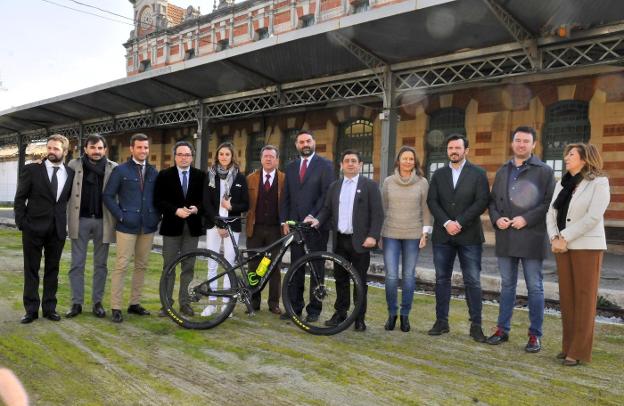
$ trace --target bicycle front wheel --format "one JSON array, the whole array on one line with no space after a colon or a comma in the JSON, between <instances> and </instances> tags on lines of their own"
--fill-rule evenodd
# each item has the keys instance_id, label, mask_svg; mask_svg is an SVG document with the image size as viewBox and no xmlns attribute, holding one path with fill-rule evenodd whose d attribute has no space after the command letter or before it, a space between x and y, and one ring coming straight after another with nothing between
<instances>
[{"instance_id":1,"label":"bicycle front wheel","mask_svg":"<svg viewBox=\"0 0 624 406\"><path fill-rule=\"evenodd\" d=\"M356 273L351 263L342 257L328 252L313 252L304 256L291 265L284 278L282 298L285 309L291 317L295 324L306 332L317 335L332 335L340 332L349 327L360 313L364 300L364 289L361 279Z\"/></svg>"},{"instance_id":2,"label":"bicycle front wheel","mask_svg":"<svg viewBox=\"0 0 624 406\"><path fill-rule=\"evenodd\" d=\"M236 274L222 256L210 250L198 249L183 254L167 266L161 277L160 284L160 297L163 310L169 317L182 327L190 329L211 329L226 320L233 310L236 303L235 289L237 285Z\"/></svg>"}]
</instances>

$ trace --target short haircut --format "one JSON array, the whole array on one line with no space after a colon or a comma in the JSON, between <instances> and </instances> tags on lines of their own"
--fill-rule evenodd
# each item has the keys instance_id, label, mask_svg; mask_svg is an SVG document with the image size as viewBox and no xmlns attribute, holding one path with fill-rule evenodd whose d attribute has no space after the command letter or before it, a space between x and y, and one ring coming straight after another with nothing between
<instances>
[{"instance_id":1,"label":"short haircut","mask_svg":"<svg viewBox=\"0 0 624 406\"><path fill-rule=\"evenodd\" d=\"M102 136L98 134L89 134L85 140L84 145L85 149L88 145L95 145L100 142L102 142L105 149L106 147L107 149L107 143L106 139Z\"/></svg>"},{"instance_id":2,"label":"short haircut","mask_svg":"<svg viewBox=\"0 0 624 406\"><path fill-rule=\"evenodd\" d=\"M279 158L279 151L277 147L273 145L270 144L264 145L260 151L260 158L261 158L265 150L270 150L275 151L276 155L276 158Z\"/></svg>"},{"instance_id":3,"label":"short haircut","mask_svg":"<svg viewBox=\"0 0 624 406\"><path fill-rule=\"evenodd\" d=\"M149 139L148 136L142 133L135 133L130 139L130 146L133 147L134 147L135 141L148 141L149 143Z\"/></svg>"},{"instance_id":4,"label":"short haircut","mask_svg":"<svg viewBox=\"0 0 624 406\"><path fill-rule=\"evenodd\" d=\"M230 166L234 166L238 168L239 166L237 161L233 143L229 142L222 142L217 148L215 152L214 159L214 164L215 166L219 163L218 158L219 151L224 148L226 148L230 150L231 154L231 161Z\"/></svg>"},{"instance_id":5,"label":"short haircut","mask_svg":"<svg viewBox=\"0 0 624 406\"><path fill-rule=\"evenodd\" d=\"M529 126L519 126L513 131L512 136L512 142L515 137L515 134L519 132L527 133L531 134L533 142L535 143L537 139L537 135L536 130Z\"/></svg>"},{"instance_id":6,"label":"short haircut","mask_svg":"<svg viewBox=\"0 0 624 406\"><path fill-rule=\"evenodd\" d=\"M62 135L57 133L58 134L53 134L49 136L46 142L46 144L50 141L57 141L61 143L62 144L62 148L64 152L67 152L69 148L69 141L66 137Z\"/></svg>"},{"instance_id":7,"label":"short haircut","mask_svg":"<svg viewBox=\"0 0 624 406\"><path fill-rule=\"evenodd\" d=\"M415 148L409 146L403 145L399 150L396 157L395 164L395 169L399 169L400 163L400 158L403 153L408 152L412 153L414 157L414 161L415 165L414 170L417 176L422 177L423 173Z\"/></svg>"},{"instance_id":8,"label":"short haircut","mask_svg":"<svg viewBox=\"0 0 624 406\"><path fill-rule=\"evenodd\" d=\"M362 157L360 152L354 149L345 149L341 154L341 162L343 161L346 155L356 155L358 160L358 162L362 162Z\"/></svg>"},{"instance_id":9,"label":"short haircut","mask_svg":"<svg viewBox=\"0 0 624 406\"><path fill-rule=\"evenodd\" d=\"M300 130L297 134L295 138L295 141L296 143L300 135L306 134L311 136L314 141L314 134L309 130Z\"/></svg>"},{"instance_id":10,"label":"short haircut","mask_svg":"<svg viewBox=\"0 0 624 406\"><path fill-rule=\"evenodd\" d=\"M446 137L446 145L448 148L448 144L452 141L458 140L462 140L464 145L464 148L469 148L469 142L465 135L458 133L453 133Z\"/></svg>"},{"instance_id":11,"label":"short haircut","mask_svg":"<svg viewBox=\"0 0 624 406\"><path fill-rule=\"evenodd\" d=\"M181 146L185 146L189 148L191 150L191 154L194 156L195 155L195 151L194 147L191 142L185 141L179 141L175 143L175 144L172 151L174 156L176 155L177 148Z\"/></svg>"}]
</instances>

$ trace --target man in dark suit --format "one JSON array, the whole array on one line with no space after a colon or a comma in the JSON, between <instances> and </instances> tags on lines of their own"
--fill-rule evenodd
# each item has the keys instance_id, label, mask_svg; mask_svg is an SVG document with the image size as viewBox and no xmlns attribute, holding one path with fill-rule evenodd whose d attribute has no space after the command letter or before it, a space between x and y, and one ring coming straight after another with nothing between
<instances>
[{"instance_id":1,"label":"man in dark suit","mask_svg":"<svg viewBox=\"0 0 624 406\"><path fill-rule=\"evenodd\" d=\"M518 266L521 261L527 289L530 325L528 333L529 339L524 351L532 353L540 352L544 309L544 301L542 263L547 254L548 240L546 229L546 215L552 198L555 182L552 169L532 153L536 145L536 131L530 127L519 127L514 131L511 146L514 156L498 170L493 184L489 206L489 215L496 234L496 253L501 279L501 290L499 312L496 332L488 340L488 344L497 345L508 340L513 310L515 304L518 275Z\"/></svg>"},{"instance_id":2,"label":"man in dark suit","mask_svg":"<svg viewBox=\"0 0 624 406\"><path fill-rule=\"evenodd\" d=\"M436 281L435 291L436 295L436 321L433 328L428 331L429 335L439 335L449 332L448 316L451 292L451 280L455 257L459 256L465 290L465 294L471 320L470 335L476 342L486 342L481 326L482 296L480 280L482 249L484 238L480 216L487 207L489 199L489 188L486 173L483 169L468 162L466 158L469 148L468 140L461 134L451 134L446 140L449 165L434 171L429 189L427 201L430 210L435 219L432 238Z\"/></svg>"},{"instance_id":3,"label":"man in dark suit","mask_svg":"<svg viewBox=\"0 0 624 406\"><path fill-rule=\"evenodd\" d=\"M24 288L23 301L26 313L22 318L20 323L27 324L38 318L38 311L41 303L43 317L53 321L59 321L60 317L56 310L57 299L58 275L61 256L67 234L67 206L74 174L73 170L62 163L68 152L69 140L60 134L54 134L47 139L47 159L40 163L31 163L22 168L14 201L15 223L22 232L22 238L24 258ZM39 273L42 250L45 256L42 301L39 295Z\"/></svg>"},{"instance_id":4,"label":"man in dark suit","mask_svg":"<svg viewBox=\"0 0 624 406\"><path fill-rule=\"evenodd\" d=\"M360 152L349 149L343 152L341 156L341 168L344 177L332 183L328 191L324 205L317 219L306 219L316 227L320 224L329 223L333 234L333 244L334 252L351 262L364 284L364 304L355 321L355 331L364 331L366 327L365 323L367 283L367 274L370 263L370 251L375 248L379 239L383 220L383 211L381 194L378 185L373 181L359 174L363 165ZM335 312L331 319L324 323L328 326L336 326L346 318L350 303L350 291L349 280L343 269L339 268L334 270L337 295L335 306Z\"/></svg>"},{"instance_id":5,"label":"man in dark suit","mask_svg":"<svg viewBox=\"0 0 624 406\"><path fill-rule=\"evenodd\" d=\"M295 145L301 157L290 162L285 169L286 178L283 197L281 204L280 217L283 234L289 233L289 226L284 223L288 220L302 221L308 216L317 217L321 209L329 186L335 180L332 162L315 154L315 141L311 132L303 130L295 138ZM327 250L328 233L328 224L321 226L319 232L309 232L305 236L307 246L310 251L323 251ZM292 286L289 293L297 315L301 316L304 305L303 295L304 285L304 273L298 273L299 280ZM306 322L317 322L321 311L321 303L310 294L310 300L306 309L307 313ZM291 247L291 264L304 255L304 248L294 243ZM283 319L289 319L289 314L283 314ZM311 292L317 286L310 286Z\"/></svg>"},{"instance_id":6,"label":"man in dark suit","mask_svg":"<svg viewBox=\"0 0 624 406\"><path fill-rule=\"evenodd\" d=\"M161 171L156 178L154 197L154 203L156 207L162 214L160 233L163 237L162 253L163 257L163 270L182 253L198 248L199 237L204 233L202 222L202 213L203 185L205 176L202 171L191 166L193 161L194 151L192 144L186 141L179 141L174 146L173 151L175 166ZM189 303L188 292L188 287L194 276L195 257L191 257L183 261L181 265L179 293L178 298L180 312L188 316L193 316L194 312ZM174 279L169 286L169 295L173 295ZM158 316L167 316L163 308Z\"/></svg>"}]
</instances>

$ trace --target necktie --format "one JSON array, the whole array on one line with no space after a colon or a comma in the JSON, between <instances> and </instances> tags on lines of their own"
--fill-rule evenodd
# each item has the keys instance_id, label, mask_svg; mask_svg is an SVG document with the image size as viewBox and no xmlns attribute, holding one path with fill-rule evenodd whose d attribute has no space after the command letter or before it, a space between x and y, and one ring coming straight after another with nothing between
<instances>
[{"instance_id":1,"label":"necktie","mask_svg":"<svg viewBox=\"0 0 624 406\"><path fill-rule=\"evenodd\" d=\"M264 184L264 187L265 191L269 191L271 186L270 181L270 176L268 173L266 176L266 180Z\"/></svg>"},{"instance_id":2,"label":"necktie","mask_svg":"<svg viewBox=\"0 0 624 406\"><path fill-rule=\"evenodd\" d=\"M299 178L300 176L300 182L303 182L304 177L307 170L307 159L304 159L300 169Z\"/></svg>"},{"instance_id":3,"label":"necktie","mask_svg":"<svg viewBox=\"0 0 624 406\"><path fill-rule=\"evenodd\" d=\"M137 165L139 177L140 183L140 190L143 191L144 187L144 183L143 168L143 164L139 164Z\"/></svg>"},{"instance_id":4,"label":"necktie","mask_svg":"<svg viewBox=\"0 0 624 406\"><path fill-rule=\"evenodd\" d=\"M188 182L187 175L187 171L182 171L183 178L182 181L182 186L184 197L186 197L188 189Z\"/></svg>"},{"instance_id":5,"label":"necktie","mask_svg":"<svg viewBox=\"0 0 624 406\"><path fill-rule=\"evenodd\" d=\"M55 201L57 200L58 192L58 182L57 173L60 168L58 167L53 167L53 172L51 182L51 187Z\"/></svg>"}]
</instances>

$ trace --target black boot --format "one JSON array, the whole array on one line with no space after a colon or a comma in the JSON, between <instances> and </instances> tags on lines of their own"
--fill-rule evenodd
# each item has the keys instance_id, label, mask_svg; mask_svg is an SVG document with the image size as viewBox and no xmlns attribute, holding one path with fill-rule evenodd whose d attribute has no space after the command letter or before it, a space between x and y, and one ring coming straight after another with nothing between
<instances>
[{"instance_id":1,"label":"black boot","mask_svg":"<svg viewBox=\"0 0 624 406\"><path fill-rule=\"evenodd\" d=\"M397 316L395 315L390 315L387 320L384 327L385 329L385 330L389 331L394 330L396 324Z\"/></svg>"},{"instance_id":2,"label":"black boot","mask_svg":"<svg viewBox=\"0 0 624 406\"><path fill-rule=\"evenodd\" d=\"M400 318L400 327L401 331L405 332L409 332L410 330L410 325L409 320L407 315L401 315Z\"/></svg>"}]
</instances>

